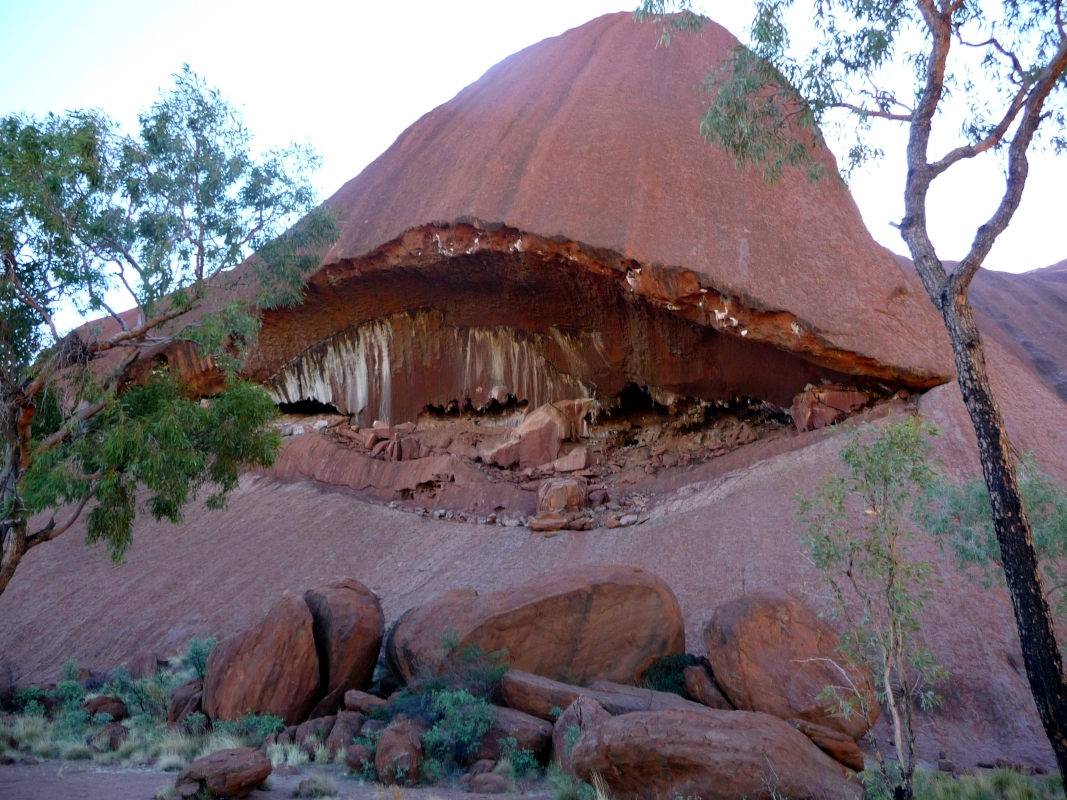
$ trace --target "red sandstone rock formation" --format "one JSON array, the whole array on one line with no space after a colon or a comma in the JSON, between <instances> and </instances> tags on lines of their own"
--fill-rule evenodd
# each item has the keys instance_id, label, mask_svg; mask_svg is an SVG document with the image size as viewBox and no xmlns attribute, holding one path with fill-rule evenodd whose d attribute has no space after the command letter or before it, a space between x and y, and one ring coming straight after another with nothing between
<instances>
[{"instance_id":1,"label":"red sandstone rock formation","mask_svg":"<svg viewBox=\"0 0 1067 800\"><path fill-rule=\"evenodd\" d=\"M412 420L426 405L481 407L513 397L534 407L550 401L596 396L610 406L629 383L650 387L657 398L754 396L785 406L808 384L861 383L861 388L930 387L951 378L940 320L893 259L871 239L846 188L831 180L812 185L798 170L769 187L755 171L737 171L729 155L706 145L698 136L703 77L737 42L719 25L657 50L654 27L636 25L626 13L603 17L509 57L453 99L411 126L391 148L327 202L341 216L341 237L309 283L307 299L299 308L268 312L248 371L287 403L311 397L368 422Z\"/></svg>"},{"instance_id":2,"label":"red sandstone rock formation","mask_svg":"<svg viewBox=\"0 0 1067 800\"><path fill-rule=\"evenodd\" d=\"M370 685L384 633L384 618L380 604L373 592L354 580L347 580L309 591L303 596L314 620L314 636L318 652L321 694L343 693L349 689L364 690Z\"/></svg>"},{"instance_id":3,"label":"red sandstone rock formation","mask_svg":"<svg viewBox=\"0 0 1067 800\"><path fill-rule=\"evenodd\" d=\"M867 696L873 724L882 710L873 695L874 684L870 677L843 660L838 651L840 640L836 632L797 599L779 590L767 590L730 601L716 609L704 632L704 642L716 681L736 709L771 713L782 719L798 718L840 731L855 740L866 734L868 723L861 714L843 716L830 701L820 698L828 687L839 687L850 698L854 692Z\"/></svg>"},{"instance_id":4,"label":"red sandstone rock formation","mask_svg":"<svg viewBox=\"0 0 1067 800\"><path fill-rule=\"evenodd\" d=\"M709 800L730 800L739 797L767 800L778 797L830 800L858 800L864 796L862 786L845 780L842 767L784 721L766 714L701 708L697 710L626 713L592 728L580 736L570 756L576 776L587 781L597 771L615 796L670 800L677 797L700 797Z\"/></svg>"},{"instance_id":5,"label":"red sandstone rock formation","mask_svg":"<svg viewBox=\"0 0 1067 800\"><path fill-rule=\"evenodd\" d=\"M407 683L420 671L436 672L463 648L476 644L485 654L506 651L506 660L514 669L583 683L598 680L636 681L653 661L668 654L684 652L685 640L681 611L670 588L654 574L629 567L604 565L572 568L539 575L523 585L505 592L479 593L472 589L453 590L404 614L388 636L385 646L386 664L397 679Z\"/></svg>"},{"instance_id":6,"label":"red sandstone rock formation","mask_svg":"<svg viewBox=\"0 0 1067 800\"><path fill-rule=\"evenodd\" d=\"M319 668L312 628L312 615L303 599L290 597L280 600L261 623L240 635L223 640L213 649L208 662L202 702L206 715L213 720L234 720L249 712L277 714L290 725L303 721L313 706L319 687Z\"/></svg>"},{"instance_id":7,"label":"red sandstone rock formation","mask_svg":"<svg viewBox=\"0 0 1067 800\"><path fill-rule=\"evenodd\" d=\"M268 778L272 771L270 759L263 752L250 748L236 748L214 752L193 762L179 774L175 785L180 797L189 797L206 792L215 797L246 798Z\"/></svg>"}]
</instances>

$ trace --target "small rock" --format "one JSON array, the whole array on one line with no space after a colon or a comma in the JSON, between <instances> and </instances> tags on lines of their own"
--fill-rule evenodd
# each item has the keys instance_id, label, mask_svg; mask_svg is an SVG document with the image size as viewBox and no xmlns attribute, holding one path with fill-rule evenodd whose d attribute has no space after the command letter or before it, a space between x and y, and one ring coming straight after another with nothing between
<instances>
[{"instance_id":1,"label":"small rock","mask_svg":"<svg viewBox=\"0 0 1067 800\"><path fill-rule=\"evenodd\" d=\"M620 526L625 527L633 525L638 522L638 515L634 514L629 514L622 517L619 521Z\"/></svg>"},{"instance_id":2,"label":"small rock","mask_svg":"<svg viewBox=\"0 0 1067 800\"><path fill-rule=\"evenodd\" d=\"M943 772L952 773L956 773L956 768L953 762L945 759L939 759L937 763L939 771Z\"/></svg>"},{"instance_id":3,"label":"small rock","mask_svg":"<svg viewBox=\"0 0 1067 800\"><path fill-rule=\"evenodd\" d=\"M386 705L386 701L365 692L356 690L351 690L345 693L345 706L348 711L355 711L368 715L375 709Z\"/></svg>"},{"instance_id":4,"label":"small rock","mask_svg":"<svg viewBox=\"0 0 1067 800\"><path fill-rule=\"evenodd\" d=\"M21 764L27 766L34 766L39 765L40 762L35 758L31 756L23 756L20 761Z\"/></svg>"},{"instance_id":5,"label":"small rock","mask_svg":"<svg viewBox=\"0 0 1067 800\"><path fill-rule=\"evenodd\" d=\"M356 743L348 746L345 750L345 761L350 770L355 773L362 773L374 765L375 759L374 751L362 744Z\"/></svg>"},{"instance_id":6,"label":"small rock","mask_svg":"<svg viewBox=\"0 0 1067 800\"><path fill-rule=\"evenodd\" d=\"M596 489L589 492L588 499L590 504L597 507L606 506L609 501L609 495L606 489L600 488L602 489Z\"/></svg>"},{"instance_id":7,"label":"small rock","mask_svg":"<svg viewBox=\"0 0 1067 800\"><path fill-rule=\"evenodd\" d=\"M94 717L99 714L104 714L108 715L116 722L123 720L128 716L128 709L124 703L120 698L111 696L101 696L85 701L84 710L89 714L90 718Z\"/></svg>"},{"instance_id":8,"label":"small rock","mask_svg":"<svg viewBox=\"0 0 1067 800\"><path fill-rule=\"evenodd\" d=\"M530 530L537 532L543 532L558 531L564 529L568 524L567 518L559 514L543 514L534 518L530 518L527 523Z\"/></svg>"},{"instance_id":9,"label":"small rock","mask_svg":"<svg viewBox=\"0 0 1067 800\"><path fill-rule=\"evenodd\" d=\"M491 759L480 759L472 764L467 773L472 777L481 774L492 772L496 764L496 761Z\"/></svg>"},{"instance_id":10,"label":"small rock","mask_svg":"<svg viewBox=\"0 0 1067 800\"><path fill-rule=\"evenodd\" d=\"M155 677L160 667L166 663L164 659L160 659L156 654L150 651L142 651L126 662L125 666L131 678L136 680L152 678Z\"/></svg>"},{"instance_id":11,"label":"small rock","mask_svg":"<svg viewBox=\"0 0 1067 800\"><path fill-rule=\"evenodd\" d=\"M507 793L510 789L510 781L503 776L495 773L490 772L473 776L470 783L470 789L472 793L483 794L502 794Z\"/></svg>"},{"instance_id":12,"label":"small rock","mask_svg":"<svg viewBox=\"0 0 1067 800\"><path fill-rule=\"evenodd\" d=\"M14 764L15 762L14 758L4 753L0 753L0 766L4 766Z\"/></svg>"},{"instance_id":13,"label":"small rock","mask_svg":"<svg viewBox=\"0 0 1067 800\"><path fill-rule=\"evenodd\" d=\"M620 527L620 521L615 518L609 518L604 521L604 525L606 528L613 529Z\"/></svg>"}]
</instances>

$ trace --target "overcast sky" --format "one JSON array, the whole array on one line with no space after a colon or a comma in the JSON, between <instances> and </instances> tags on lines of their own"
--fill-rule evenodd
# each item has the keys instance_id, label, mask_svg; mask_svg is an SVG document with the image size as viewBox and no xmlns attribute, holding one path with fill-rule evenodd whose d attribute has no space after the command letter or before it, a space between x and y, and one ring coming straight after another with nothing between
<instances>
[{"instance_id":1,"label":"overcast sky","mask_svg":"<svg viewBox=\"0 0 1067 800\"><path fill-rule=\"evenodd\" d=\"M0 54L0 115L15 112L42 113L84 107L102 108L131 131L138 111L147 106L185 61L243 108L246 121L262 148L309 139L326 159L316 179L324 199L384 151L409 124L456 93L510 53L608 12L633 9L637 1L589 0L407 0L282 3L185 0L181 3L122 0L0 0L0 30L5 32ZM1046 266L1067 257L1067 158L1036 155L1021 209L987 260L987 267L1017 272ZM1003 184L994 163L974 163L956 177L946 176L932 195L931 228L943 259L959 258L965 253L977 226L994 208ZM884 142L892 157L852 179L853 193L875 238L898 253L907 250L890 222L901 219L903 178L902 133L886 130ZM748 19L746 0L704 0L702 10L740 36Z\"/></svg>"}]
</instances>

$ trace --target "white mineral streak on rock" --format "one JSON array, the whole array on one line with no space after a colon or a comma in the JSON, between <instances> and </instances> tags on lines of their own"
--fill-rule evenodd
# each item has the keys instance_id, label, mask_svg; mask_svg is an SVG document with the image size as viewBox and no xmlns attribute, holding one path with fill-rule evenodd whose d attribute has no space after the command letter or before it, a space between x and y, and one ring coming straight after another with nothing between
<instances>
[{"instance_id":1,"label":"white mineral streak on rock","mask_svg":"<svg viewBox=\"0 0 1067 800\"><path fill-rule=\"evenodd\" d=\"M585 364L584 348L593 343L592 353L601 351L601 342L584 342L584 337L553 331L553 338L568 362L563 372L547 360L544 354L546 338L501 326L468 328L445 325L440 311L396 315L370 322L321 342L284 366L267 385L276 402L287 403L310 399L336 406L340 412L358 415L362 424L377 419L394 423L414 416L426 405L442 405L469 400L476 409L484 406L509 394L535 408L550 401L593 396L593 387L571 374L573 366Z\"/></svg>"}]
</instances>

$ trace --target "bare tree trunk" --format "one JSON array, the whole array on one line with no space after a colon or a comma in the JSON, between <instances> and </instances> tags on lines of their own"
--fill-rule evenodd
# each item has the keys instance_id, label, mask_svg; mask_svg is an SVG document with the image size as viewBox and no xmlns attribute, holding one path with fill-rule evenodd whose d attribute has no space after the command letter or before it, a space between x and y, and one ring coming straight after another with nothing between
<instances>
[{"instance_id":1,"label":"bare tree trunk","mask_svg":"<svg viewBox=\"0 0 1067 800\"><path fill-rule=\"evenodd\" d=\"M1067 686L1048 602L1042 583L1030 525L1021 497L1013 454L1001 414L992 392L987 373L983 346L971 306L963 296L944 299L941 311L952 342L962 395L975 429L982 467L991 502L993 522L1000 547L1004 573L1011 598L1028 680L1046 734L1053 748L1061 774L1067 776Z\"/></svg>"},{"instance_id":2,"label":"bare tree trunk","mask_svg":"<svg viewBox=\"0 0 1067 800\"><path fill-rule=\"evenodd\" d=\"M0 596L4 592L25 552L28 524L23 506L17 491L17 486L20 475L21 449L19 442L9 440L5 449L5 456L3 470L0 474Z\"/></svg>"}]
</instances>

